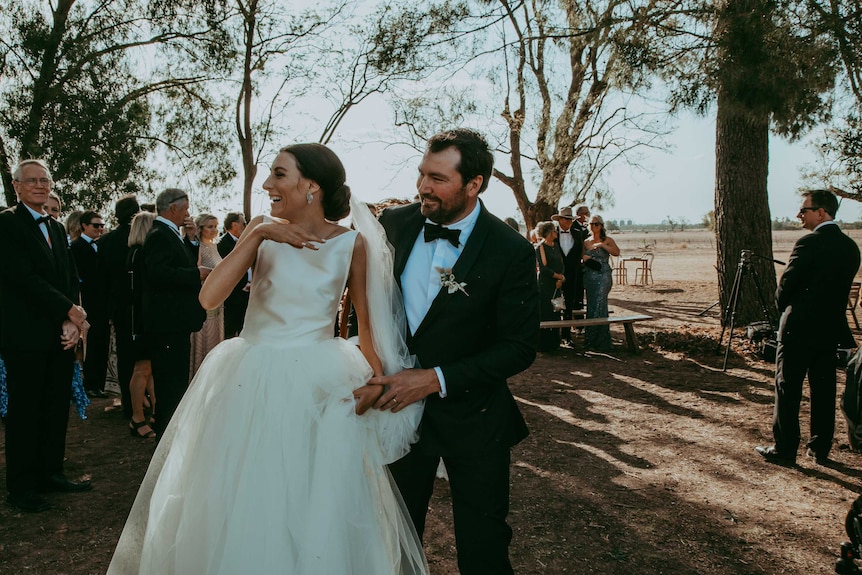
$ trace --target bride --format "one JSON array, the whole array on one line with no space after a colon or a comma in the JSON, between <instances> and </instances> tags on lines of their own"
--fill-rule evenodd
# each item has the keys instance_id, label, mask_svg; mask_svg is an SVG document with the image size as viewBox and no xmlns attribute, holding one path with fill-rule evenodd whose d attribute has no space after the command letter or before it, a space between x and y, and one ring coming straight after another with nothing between
<instances>
[{"instance_id":1,"label":"bride","mask_svg":"<svg viewBox=\"0 0 862 575\"><path fill-rule=\"evenodd\" d=\"M373 376L412 366L403 337L403 311L391 272L391 258L382 229L363 205L351 198L342 163L330 149L318 144L298 144L281 149L263 186L271 196L271 217L256 217L247 227L236 247L209 276L199 295L205 309L219 306L249 267L255 266L245 326L240 336L221 343L206 358L158 446L135 501L108 570L109 575L349 574L368 575L428 573L420 542L385 465L405 455L414 440L422 406L417 403L397 413L370 409L380 392L362 386ZM332 334L338 304L345 285L349 288L359 323L359 349ZM346 216L352 207L355 231L330 223Z\"/></svg>"}]
</instances>

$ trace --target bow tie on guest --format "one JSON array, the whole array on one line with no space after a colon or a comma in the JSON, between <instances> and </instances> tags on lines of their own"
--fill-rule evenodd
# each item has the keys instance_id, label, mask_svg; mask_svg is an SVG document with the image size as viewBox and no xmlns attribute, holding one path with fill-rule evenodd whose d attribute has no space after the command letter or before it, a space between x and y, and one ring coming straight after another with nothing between
<instances>
[{"instance_id":1,"label":"bow tie on guest","mask_svg":"<svg viewBox=\"0 0 862 575\"><path fill-rule=\"evenodd\" d=\"M430 242L439 239L444 239L450 242L455 247L459 247L459 242L460 230L447 228L437 224L427 223L424 224L424 238L425 242Z\"/></svg>"},{"instance_id":2,"label":"bow tie on guest","mask_svg":"<svg viewBox=\"0 0 862 575\"><path fill-rule=\"evenodd\" d=\"M51 217L46 215L47 216L42 216L36 219L36 221L37 225L43 223L47 224L46 225L50 222L52 218Z\"/></svg>"},{"instance_id":3,"label":"bow tie on guest","mask_svg":"<svg viewBox=\"0 0 862 575\"><path fill-rule=\"evenodd\" d=\"M568 230L560 230L559 233L562 234L569 234L572 233Z\"/></svg>"}]
</instances>

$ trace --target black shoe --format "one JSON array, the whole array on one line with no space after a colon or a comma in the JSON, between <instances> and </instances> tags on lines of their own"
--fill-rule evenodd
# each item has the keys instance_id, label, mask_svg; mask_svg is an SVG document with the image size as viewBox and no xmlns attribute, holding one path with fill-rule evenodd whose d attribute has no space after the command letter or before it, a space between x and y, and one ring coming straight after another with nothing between
<instances>
[{"instance_id":1,"label":"black shoe","mask_svg":"<svg viewBox=\"0 0 862 575\"><path fill-rule=\"evenodd\" d=\"M25 492L18 494L8 494L6 500L7 504L20 510L31 513L39 513L51 509L53 506L44 498L33 492Z\"/></svg>"},{"instance_id":2,"label":"black shoe","mask_svg":"<svg viewBox=\"0 0 862 575\"><path fill-rule=\"evenodd\" d=\"M781 453L773 446L756 446L755 449L761 456L769 462L781 465L791 466L795 464L795 455L786 455Z\"/></svg>"},{"instance_id":3,"label":"black shoe","mask_svg":"<svg viewBox=\"0 0 862 575\"><path fill-rule=\"evenodd\" d=\"M89 491L93 488L91 484L88 480L80 481L73 481L66 478L65 476L59 474L50 476L46 482L46 491L51 491L65 493L76 493Z\"/></svg>"},{"instance_id":4,"label":"black shoe","mask_svg":"<svg viewBox=\"0 0 862 575\"><path fill-rule=\"evenodd\" d=\"M99 399L106 398L109 396L105 391L98 389L94 390L86 390L87 396L92 399Z\"/></svg>"},{"instance_id":5,"label":"black shoe","mask_svg":"<svg viewBox=\"0 0 862 575\"><path fill-rule=\"evenodd\" d=\"M817 464L822 465L826 465L830 463L829 459L828 454L819 454L815 452L809 447L806 452L806 456L813 458Z\"/></svg>"}]
</instances>

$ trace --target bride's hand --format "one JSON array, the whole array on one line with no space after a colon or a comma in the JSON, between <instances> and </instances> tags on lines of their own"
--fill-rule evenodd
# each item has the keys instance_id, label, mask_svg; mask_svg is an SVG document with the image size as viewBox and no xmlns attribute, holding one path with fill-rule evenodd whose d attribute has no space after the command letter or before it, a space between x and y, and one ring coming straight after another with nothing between
<instances>
[{"instance_id":1,"label":"bride's hand","mask_svg":"<svg viewBox=\"0 0 862 575\"><path fill-rule=\"evenodd\" d=\"M356 401L355 408L356 415L362 415L371 408L383 392L383 388L379 386L366 385L353 391L353 395Z\"/></svg>"},{"instance_id":2,"label":"bride's hand","mask_svg":"<svg viewBox=\"0 0 862 575\"><path fill-rule=\"evenodd\" d=\"M314 250L319 249L311 242L325 243L325 240L309 232L297 224L290 223L286 220L273 219L273 221L261 223L256 229L263 239L271 240L281 243L286 243L297 248L308 248Z\"/></svg>"}]
</instances>

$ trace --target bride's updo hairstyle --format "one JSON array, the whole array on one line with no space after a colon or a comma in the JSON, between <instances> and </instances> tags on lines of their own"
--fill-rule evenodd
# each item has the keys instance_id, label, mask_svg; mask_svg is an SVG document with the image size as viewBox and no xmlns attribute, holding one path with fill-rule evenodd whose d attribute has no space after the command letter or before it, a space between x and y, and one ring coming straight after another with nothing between
<instances>
[{"instance_id":1,"label":"bride's updo hairstyle","mask_svg":"<svg viewBox=\"0 0 862 575\"><path fill-rule=\"evenodd\" d=\"M330 221L336 222L345 217L350 213L349 203L351 194L349 187L345 184L346 177L344 167L337 155L324 145L316 143L304 143L284 147L279 151L291 154L295 159L297 167L302 176L317 183L322 192L321 200L325 218Z\"/></svg>"}]
</instances>

